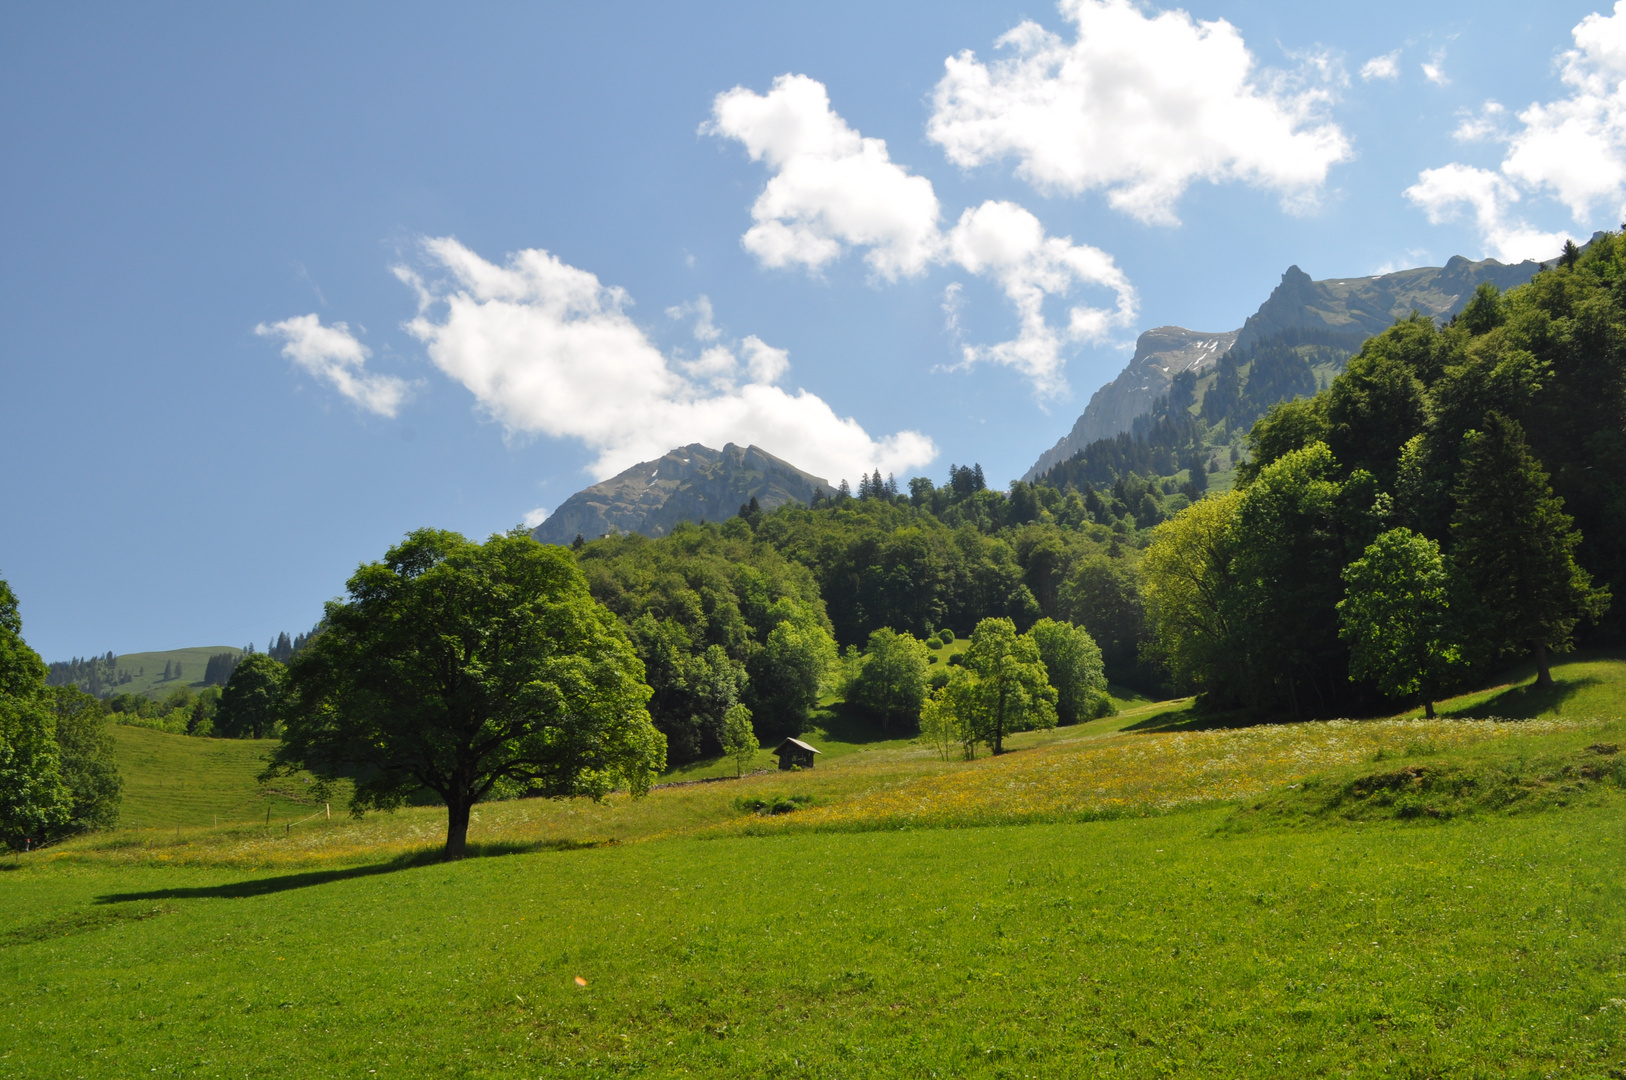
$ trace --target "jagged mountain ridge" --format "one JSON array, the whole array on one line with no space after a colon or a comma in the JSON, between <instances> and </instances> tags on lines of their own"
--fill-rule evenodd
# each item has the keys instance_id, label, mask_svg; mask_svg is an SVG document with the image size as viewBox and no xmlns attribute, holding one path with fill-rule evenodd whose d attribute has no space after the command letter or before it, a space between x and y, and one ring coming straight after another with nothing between
<instances>
[{"instance_id":1,"label":"jagged mountain ridge","mask_svg":"<svg viewBox=\"0 0 1626 1080\"><path fill-rule=\"evenodd\" d=\"M1096 440L1129 430L1135 418L1147 412L1159 396L1167 392L1174 377L1187 370L1200 372L1214 365L1234 344L1240 331L1208 333L1167 326L1145 331L1137 340L1135 353L1119 376L1096 392L1068 435L1041 456L1022 478L1029 481Z\"/></svg>"},{"instance_id":2,"label":"jagged mountain ridge","mask_svg":"<svg viewBox=\"0 0 1626 1080\"><path fill-rule=\"evenodd\" d=\"M1167 393L1176 375L1188 370L1202 374L1230 350L1242 355L1288 335L1307 334L1352 354L1363 341L1416 310L1443 322L1462 309L1480 283L1488 281L1505 290L1527 282L1539 268L1534 260L1512 265L1488 259L1475 262L1456 255L1442 267L1420 267L1371 277L1313 280L1296 265L1288 268L1277 287L1240 329L1223 334L1208 334L1165 326L1141 334L1134 356L1120 375L1095 393L1070 433L1042 455L1022 478L1030 482L1095 442L1131 430L1136 418L1145 415L1157 398ZM1194 342L1225 338L1229 344L1210 353L1195 353Z\"/></svg>"},{"instance_id":3,"label":"jagged mountain ridge","mask_svg":"<svg viewBox=\"0 0 1626 1080\"><path fill-rule=\"evenodd\" d=\"M719 520L733 515L754 497L765 512L790 502L808 503L818 491L831 496L835 491L824 478L811 475L753 445L745 448L729 442L720 452L697 443L672 450L660 458L638 464L609 479L575 493L531 532L542 543L569 544L579 535L592 540L608 534L637 533L653 537L664 536L682 521Z\"/></svg>"}]
</instances>

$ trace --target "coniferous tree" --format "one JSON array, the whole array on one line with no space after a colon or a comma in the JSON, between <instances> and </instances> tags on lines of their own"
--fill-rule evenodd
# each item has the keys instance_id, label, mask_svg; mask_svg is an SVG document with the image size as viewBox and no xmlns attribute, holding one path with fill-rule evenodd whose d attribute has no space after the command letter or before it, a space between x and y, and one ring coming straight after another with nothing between
<instances>
[{"instance_id":1,"label":"coniferous tree","mask_svg":"<svg viewBox=\"0 0 1626 1080\"><path fill-rule=\"evenodd\" d=\"M1568 649L1575 626L1584 618L1599 618L1609 605L1609 592L1592 586L1590 575L1575 563L1573 552L1582 539L1549 484L1547 473L1529 451L1521 425L1493 411L1487 414L1481 431L1468 431L1463 440L1462 462L1455 491L1456 511L1451 525L1452 557L1458 579L1453 607L1463 615L1465 629L1487 657L1499 657L1529 646L1538 667L1537 686L1552 686L1547 652Z\"/></svg>"}]
</instances>

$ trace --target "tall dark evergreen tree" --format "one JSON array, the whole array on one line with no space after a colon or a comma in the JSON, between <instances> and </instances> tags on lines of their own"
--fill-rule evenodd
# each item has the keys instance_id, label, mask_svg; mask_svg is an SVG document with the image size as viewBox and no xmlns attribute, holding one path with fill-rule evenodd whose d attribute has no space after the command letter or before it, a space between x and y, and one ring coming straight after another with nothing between
<instances>
[{"instance_id":1,"label":"tall dark evergreen tree","mask_svg":"<svg viewBox=\"0 0 1626 1080\"><path fill-rule=\"evenodd\" d=\"M1580 620L1600 617L1609 605L1609 591L1592 587L1590 575L1575 563L1573 553L1581 539L1540 463L1530 454L1521 425L1495 412L1486 415L1482 430L1466 433L1455 494L1456 510L1451 526L1456 587L1453 609L1463 614L1466 633L1490 657L1500 657L1529 646L1537 663L1539 686L1552 686L1547 653L1566 649Z\"/></svg>"}]
</instances>

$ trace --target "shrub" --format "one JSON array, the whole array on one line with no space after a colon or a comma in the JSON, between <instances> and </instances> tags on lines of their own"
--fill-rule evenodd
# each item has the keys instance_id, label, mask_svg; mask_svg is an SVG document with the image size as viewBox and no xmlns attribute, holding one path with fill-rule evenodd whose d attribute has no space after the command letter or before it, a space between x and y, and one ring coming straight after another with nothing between
<instances>
[{"instance_id":1,"label":"shrub","mask_svg":"<svg viewBox=\"0 0 1626 1080\"><path fill-rule=\"evenodd\" d=\"M734 805L737 810L763 816L774 816L788 813L814 804L814 797L806 794L787 795L775 794L766 797L754 796L742 796L734 800Z\"/></svg>"}]
</instances>

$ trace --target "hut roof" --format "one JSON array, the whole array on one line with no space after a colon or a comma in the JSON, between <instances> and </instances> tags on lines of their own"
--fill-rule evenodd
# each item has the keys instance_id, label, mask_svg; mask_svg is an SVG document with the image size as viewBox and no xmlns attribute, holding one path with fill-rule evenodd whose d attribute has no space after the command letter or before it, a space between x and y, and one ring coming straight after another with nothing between
<instances>
[{"instance_id":1,"label":"hut roof","mask_svg":"<svg viewBox=\"0 0 1626 1080\"><path fill-rule=\"evenodd\" d=\"M778 754L790 748L794 748L817 754L822 752L807 743L793 737L788 737L772 752Z\"/></svg>"}]
</instances>

